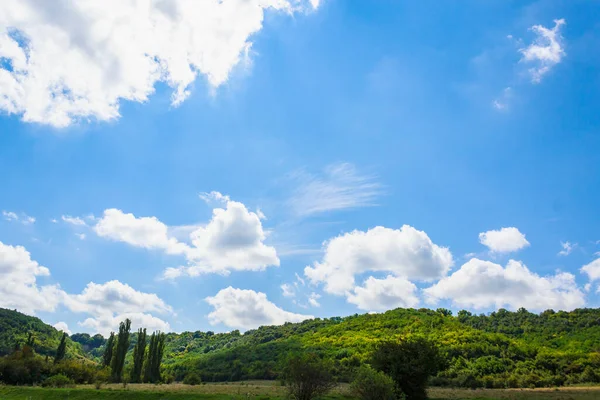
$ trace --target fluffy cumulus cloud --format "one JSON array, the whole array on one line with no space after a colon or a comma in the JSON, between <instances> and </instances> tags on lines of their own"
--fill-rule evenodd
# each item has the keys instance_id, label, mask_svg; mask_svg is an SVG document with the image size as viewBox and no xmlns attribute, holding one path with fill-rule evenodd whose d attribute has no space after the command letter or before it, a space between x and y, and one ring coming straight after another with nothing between
<instances>
[{"instance_id":1,"label":"fluffy cumulus cloud","mask_svg":"<svg viewBox=\"0 0 600 400\"><path fill-rule=\"evenodd\" d=\"M434 244L425 232L416 229L405 224L401 229L391 229L383 227L376 227L365 232L357 230L334 238L325 243L325 253L323 260L305 268L305 275L314 283L324 283L326 292L338 295L343 295L353 290L355 285L355 275L370 271L390 273L394 276L412 280L429 281L445 276L453 264L453 259L449 249Z\"/></svg>"},{"instance_id":2,"label":"fluffy cumulus cloud","mask_svg":"<svg viewBox=\"0 0 600 400\"><path fill-rule=\"evenodd\" d=\"M304 320L314 318L313 316L297 314L283 310L267 299L266 294L250 290L237 289L232 287L228 287L219 291L215 296L206 298L207 303L215 309L208 316L211 324L217 324L221 323L229 327L241 329L245 330L267 325L278 325L288 322L300 322Z\"/></svg>"},{"instance_id":3,"label":"fluffy cumulus cloud","mask_svg":"<svg viewBox=\"0 0 600 400\"><path fill-rule=\"evenodd\" d=\"M310 10L319 3L315 0L203 0L140 0L66 1L52 2L33 0L5 0L0 3L0 60L4 60L0 65L0 111L22 115L23 120L63 127L80 118L113 119L119 116L119 101L124 100L145 102L153 92L155 83L163 82L173 88L172 103L178 105L190 94L190 86L199 74L205 76L210 86L217 87L226 82L233 68L248 54L252 44L251 35L261 30L265 12L269 9L289 14Z\"/></svg>"},{"instance_id":4,"label":"fluffy cumulus cloud","mask_svg":"<svg viewBox=\"0 0 600 400\"><path fill-rule=\"evenodd\" d=\"M563 58L566 54L564 50L563 39L560 33L561 27L566 24L565 19L559 19L554 21L554 28L547 28L541 25L534 25L531 29L536 35L535 40L527 47L520 49L522 56L522 62L535 65L529 69L533 83L539 83L542 79L556 64L560 63Z\"/></svg>"},{"instance_id":5,"label":"fluffy cumulus cloud","mask_svg":"<svg viewBox=\"0 0 600 400\"><path fill-rule=\"evenodd\" d=\"M64 305L73 312L90 315L78 325L90 330L94 333L106 334L116 330L120 322L127 318L132 319L132 328L145 327L151 330L168 330L170 324L149 313L154 312L161 314L171 313L173 309L155 294L140 292L130 286L114 279L103 284L89 283L81 293L65 295L64 300Z\"/></svg>"},{"instance_id":6,"label":"fluffy cumulus cloud","mask_svg":"<svg viewBox=\"0 0 600 400\"><path fill-rule=\"evenodd\" d=\"M106 337L112 332L117 331L120 323L126 319L131 319L132 332L140 328L147 328L149 332L156 331L169 332L171 329L169 324L161 319L146 313L121 313L116 315L105 314L95 318L88 318L79 324L81 326L93 332L99 333Z\"/></svg>"},{"instance_id":7,"label":"fluffy cumulus cloud","mask_svg":"<svg viewBox=\"0 0 600 400\"><path fill-rule=\"evenodd\" d=\"M173 310L161 299L157 295L140 292L128 285L115 280L101 284L97 284L92 282L87 285L81 294L71 295L65 301L68 308L75 312L84 312L90 314L98 315L124 311L129 312L148 312L152 311L161 312L169 312Z\"/></svg>"},{"instance_id":8,"label":"fluffy cumulus cloud","mask_svg":"<svg viewBox=\"0 0 600 400\"><path fill-rule=\"evenodd\" d=\"M176 231L182 234L181 229L169 227L155 217L138 217L117 209L108 209L92 228L98 236L125 243L137 247L159 250L171 255L182 255L188 265L167 268L162 275L166 279L173 279L183 276L197 276L204 273L214 273L227 274L232 270L262 270L270 266L279 266L279 261L275 248L264 243L266 236L261 220L265 219L263 213L249 211L245 205L217 192L212 192L201 196L206 202L215 202L224 206L213 209L212 219L205 226L188 226L182 231L187 231L187 241L182 241L175 236Z\"/></svg>"},{"instance_id":9,"label":"fluffy cumulus cloud","mask_svg":"<svg viewBox=\"0 0 600 400\"><path fill-rule=\"evenodd\" d=\"M59 331L61 331L66 333L69 335L73 334L72 333L69 329L67 323L62 321L61 321L57 323L52 326Z\"/></svg>"},{"instance_id":10,"label":"fluffy cumulus cloud","mask_svg":"<svg viewBox=\"0 0 600 400\"><path fill-rule=\"evenodd\" d=\"M226 208L214 208L211 221L205 226L199 228L191 234L192 247L187 256L195 265L192 270L187 271L191 274L214 270L220 271L231 270L262 270L271 265L279 265L279 260L273 247L265 245L266 234L263 229L260 216L256 213L248 210L243 203L232 201L227 201Z\"/></svg>"},{"instance_id":11,"label":"fluffy cumulus cloud","mask_svg":"<svg viewBox=\"0 0 600 400\"><path fill-rule=\"evenodd\" d=\"M41 285L37 284L37 278L51 275L49 269L39 265L36 261L32 260L30 254L24 247L6 245L0 242L0 307L15 309L26 313L33 314L39 311L53 312L60 306L64 306L71 311L90 316L79 325L90 329L95 333L106 333L117 328L118 322L129 316L135 316L134 323L147 321L153 323L146 325L133 325L164 329L168 327L167 323L153 316L148 312L157 312L163 314L169 313L173 310L161 299L157 295L140 292L127 285L117 281L111 281L104 284L89 283L81 294L70 294L64 291L57 285ZM67 332L68 328L63 322L56 327Z\"/></svg>"},{"instance_id":12,"label":"fluffy cumulus cloud","mask_svg":"<svg viewBox=\"0 0 600 400\"><path fill-rule=\"evenodd\" d=\"M117 209L107 209L94 227L94 231L99 236L129 244L133 246L149 249L159 249L171 254L181 254L185 253L187 246L168 236L168 227L164 224L154 217L143 217L139 218L130 213L125 213Z\"/></svg>"},{"instance_id":13,"label":"fluffy cumulus cloud","mask_svg":"<svg viewBox=\"0 0 600 400\"><path fill-rule=\"evenodd\" d=\"M587 275L591 283L600 280L600 258L598 258L590 263L585 265L580 269L581 273L583 273ZM600 288L598 290L600 293Z\"/></svg>"},{"instance_id":14,"label":"fluffy cumulus cloud","mask_svg":"<svg viewBox=\"0 0 600 400\"><path fill-rule=\"evenodd\" d=\"M514 227L506 227L499 230L492 230L485 232L479 234L479 239L481 243L489 248L492 252L503 253L513 252L524 248L530 245L524 234Z\"/></svg>"},{"instance_id":15,"label":"fluffy cumulus cloud","mask_svg":"<svg viewBox=\"0 0 600 400\"><path fill-rule=\"evenodd\" d=\"M7 245L0 241L0 307L15 309L28 313L34 313L38 311L54 311L64 297L64 292L56 285L38 285L37 278L51 275L49 269L32 260L30 254L24 247Z\"/></svg>"},{"instance_id":16,"label":"fluffy cumulus cloud","mask_svg":"<svg viewBox=\"0 0 600 400\"><path fill-rule=\"evenodd\" d=\"M374 205L374 200L382 194L382 187L373 176L362 174L351 163L340 163L327 166L322 175L311 174L305 171L297 171L290 176L295 188L288 202L290 209L298 216L304 217L329 211L340 210Z\"/></svg>"},{"instance_id":17,"label":"fluffy cumulus cloud","mask_svg":"<svg viewBox=\"0 0 600 400\"><path fill-rule=\"evenodd\" d=\"M430 302L434 303L442 299L451 300L454 306L480 309L505 307L511 309L516 309L524 307L530 310L540 311L548 309L572 310L585 304L584 294L577 286L573 275L569 273L560 273L550 276L542 277L532 272L523 264L513 260L509 261L506 267L487 261L472 258L457 271L430 287L424 290Z\"/></svg>"},{"instance_id":18,"label":"fluffy cumulus cloud","mask_svg":"<svg viewBox=\"0 0 600 400\"><path fill-rule=\"evenodd\" d=\"M355 304L359 309L369 311L384 311L400 307L416 307L419 303L419 299L416 294L417 290L417 286L405 278L399 277L389 276L384 279L377 279L373 277L369 277L362 286L355 287L352 293L348 295L348 302Z\"/></svg>"}]
</instances>

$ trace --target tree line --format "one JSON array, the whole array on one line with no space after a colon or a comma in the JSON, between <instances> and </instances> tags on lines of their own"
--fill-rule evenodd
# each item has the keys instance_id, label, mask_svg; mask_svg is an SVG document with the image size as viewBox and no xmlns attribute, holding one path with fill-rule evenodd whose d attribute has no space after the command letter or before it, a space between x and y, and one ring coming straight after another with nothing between
<instances>
[{"instance_id":1,"label":"tree line","mask_svg":"<svg viewBox=\"0 0 600 400\"><path fill-rule=\"evenodd\" d=\"M48 354L44 355L36 354L35 349L36 341L34 333L29 332L27 338L24 343L16 341L12 353L0 358L0 382L17 385L28 384L47 383L60 386L77 383L93 383L100 384L104 382L142 382L157 383L162 381L161 366L164 352L166 335L159 331L153 332L148 341L146 328L139 329L136 343L133 350L133 360L127 371L125 371L126 359L131 339L131 321L127 319L120 323L118 333L111 332L110 336L106 342L100 363L72 354L69 358L67 354L68 335L63 332L52 359Z\"/></svg>"},{"instance_id":2,"label":"tree line","mask_svg":"<svg viewBox=\"0 0 600 400\"><path fill-rule=\"evenodd\" d=\"M147 339L147 331L145 327L138 330L137 341L133 350L133 364L129 374L130 382L135 383L147 382L148 383L156 383L161 381L161 375L160 368L162 361L164 352L166 335L159 331L152 333L148 346ZM122 382L126 356L130 345L130 337L131 321L128 319L120 323L118 335L112 331L106 343L102 361L102 366L111 368L111 380L114 382Z\"/></svg>"}]
</instances>

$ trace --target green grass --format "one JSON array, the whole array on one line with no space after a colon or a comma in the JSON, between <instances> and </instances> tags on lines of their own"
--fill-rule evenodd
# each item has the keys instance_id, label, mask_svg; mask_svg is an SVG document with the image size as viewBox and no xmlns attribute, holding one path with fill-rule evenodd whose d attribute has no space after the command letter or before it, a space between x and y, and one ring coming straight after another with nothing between
<instances>
[{"instance_id":1,"label":"green grass","mask_svg":"<svg viewBox=\"0 0 600 400\"><path fill-rule=\"evenodd\" d=\"M283 389L269 384L256 382L242 384L211 384L195 386L190 386L178 384L166 385L130 385L125 389L118 385L110 385L99 390L90 386L62 389L51 389L36 387L22 387L0 386L0 399L5 400L102 400L106 399L133 400L237 400L247 399L260 400L281 400L285 399ZM484 390L450 389L434 388L430 390L431 400L595 400L600 399L600 388L574 387L569 388L524 390L519 389L509 390ZM344 388L340 388L338 392L323 400L353 400L347 395L343 394Z\"/></svg>"}]
</instances>

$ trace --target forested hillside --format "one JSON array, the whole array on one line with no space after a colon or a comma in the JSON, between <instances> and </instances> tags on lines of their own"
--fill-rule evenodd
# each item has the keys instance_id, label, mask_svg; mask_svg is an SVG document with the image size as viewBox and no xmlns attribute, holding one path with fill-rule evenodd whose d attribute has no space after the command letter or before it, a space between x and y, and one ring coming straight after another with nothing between
<instances>
[{"instance_id":1,"label":"forested hillside","mask_svg":"<svg viewBox=\"0 0 600 400\"><path fill-rule=\"evenodd\" d=\"M197 372L204 381L219 381L253 379L275 379L279 377L282 359L291 352L299 350L313 352L333 362L335 375L342 381L350 380L354 369L369 359L375 344L383 340L420 335L438 344L447 362L447 369L433 378L433 384L469 387L507 387L554 386L567 384L600 382L600 309L582 309L569 312L557 312L549 311L539 314L530 313L523 309L516 312L502 310L486 315L475 315L463 310L454 317L449 310L397 309L380 314L355 315L343 318L316 319L294 324L264 327L241 334L238 330L229 333L195 332L171 333L167 335L163 371L180 381L191 371ZM27 322L20 332L21 337L34 327L41 332L48 332L48 327L38 320L9 311L17 320L12 326ZM103 353L103 345L97 346L101 338L84 336L84 341L95 342L88 354L91 359ZM3 348L14 342L1 332ZM136 334L131 339L130 350L136 343ZM2 321L3 326L7 325L5 311ZM38 321L38 325L31 325L32 321Z\"/></svg>"},{"instance_id":2,"label":"forested hillside","mask_svg":"<svg viewBox=\"0 0 600 400\"><path fill-rule=\"evenodd\" d=\"M21 313L17 311L0 308L0 356L6 355L12 353L15 349L25 344L31 332L33 340L33 348L37 354L53 356L60 342L62 334L52 326L46 324L38 318L29 316ZM73 358L86 356L81 346L68 339L67 344L66 352L68 356Z\"/></svg>"}]
</instances>

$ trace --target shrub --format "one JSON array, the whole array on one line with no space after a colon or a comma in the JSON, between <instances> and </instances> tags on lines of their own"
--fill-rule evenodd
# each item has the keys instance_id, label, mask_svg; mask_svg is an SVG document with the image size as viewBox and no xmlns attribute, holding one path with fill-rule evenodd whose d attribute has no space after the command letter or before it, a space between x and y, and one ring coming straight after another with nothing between
<instances>
[{"instance_id":1,"label":"shrub","mask_svg":"<svg viewBox=\"0 0 600 400\"><path fill-rule=\"evenodd\" d=\"M336 386L331 373L331 366L322 360L313 352L308 354L298 354L292 355L285 361L285 365L283 369L283 378L288 388L288 395L295 400L311 400L324 395Z\"/></svg>"},{"instance_id":2,"label":"shrub","mask_svg":"<svg viewBox=\"0 0 600 400\"><path fill-rule=\"evenodd\" d=\"M186 375L183 381L184 384L191 385L198 385L202 383L202 381L199 375L195 372L191 372Z\"/></svg>"},{"instance_id":3,"label":"shrub","mask_svg":"<svg viewBox=\"0 0 600 400\"><path fill-rule=\"evenodd\" d=\"M351 384L351 391L361 400L393 400L397 398L394 380L381 371L377 371L368 366L362 366L357 372L354 380Z\"/></svg>"},{"instance_id":4,"label":"shrub","mask_svg":"<svg viewBox=\"0 0 600 400\"><path fill-rule=\"evenodd\" d=\"M427 398L426 389L429 377L435 375L446 365L440 353L438 348L435 344L424 338L417 337L398 341L388 341L379 344L374 352L372 364L375 368L389 375L395 382L398 392L405 394L408 400L421 400Z\"/></svg>"},{"instance_id":5,"label":"shrub","mask_svg":"<svg viewBox=\"0 0 600 400\"><path fill-rule=\"evenodd\" d=\"M42 386L45 387L61 388L73 385L74 381L68 377L62 374L58 374L48 378L42 382Z\"/></svg>"}]
</instances>

